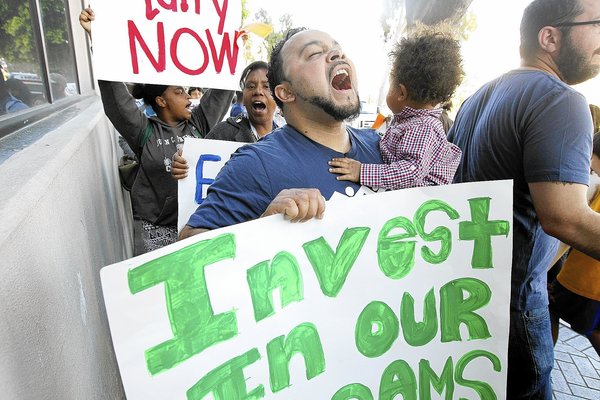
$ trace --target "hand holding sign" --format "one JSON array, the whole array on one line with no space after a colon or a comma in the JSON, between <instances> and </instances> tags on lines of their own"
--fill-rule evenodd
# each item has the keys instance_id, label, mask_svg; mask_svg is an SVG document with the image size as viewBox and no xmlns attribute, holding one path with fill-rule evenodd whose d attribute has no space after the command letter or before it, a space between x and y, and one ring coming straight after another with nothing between
<instances>
[{"instance_id":1,"label":"hand holding sign","mask_svg":"<svg viewBox=\"0 0 600 400\"><path fill-rule=\"evenodd\" d=\"M176 180L184 179L188 176L188 172L189 168L187 161L182 155L182 151L181 147L172 157L171 172L171 176Z\"/></svg>"},{"instance_id":2,"label":"hand holding sign","mask_svg":"<svg viewBox=\"0 0 600 400\"><path fill-rule=\"evenodd\" d=\"M322 219L325 208L325 200L318 189L287 189L280 192L269 205L261 217L264 217L276 214L283 214L285 219L291 220L291 222L305 222L313 218Z\"/></svg>"},{"instance_id":3,"label":"hand holding sign","mask_svg":"<svg viewBox=\"0 0 600 400\"><path fill-rule=\"evenodd\" d=\"M92 9L88 7L81 11L79 18L79 20L80 24L85 31L86 31L91 38L91 22L95 19L95 15Z\"/></svg>"}]
</instances>

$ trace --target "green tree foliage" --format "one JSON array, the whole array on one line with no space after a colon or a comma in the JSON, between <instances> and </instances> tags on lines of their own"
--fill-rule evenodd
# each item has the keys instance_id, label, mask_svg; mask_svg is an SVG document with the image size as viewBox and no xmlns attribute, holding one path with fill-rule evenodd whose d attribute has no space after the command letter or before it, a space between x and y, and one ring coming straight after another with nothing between
<instances>
[{"instance_id":1,"label":"green tree foliage","mask_svg":"<svg viewBox=\"0 0 600 400\"><path fill-rule=\"evenodd\" d=\"M25 62L31 63L36 59L35 54L35 45L33 39L32 25L31 21L29 3L27 2L13 2L4 0L0 4L0 14L3 15L3 21L0 26L0 37L3 37L0 41L0 54L5 58L8 63Z\"/></svg>"},{"instance_id":2,"label":"green tree foliage","mask_svg":"<svg viewBox=\"0 0 600 400\"><path fill-rule=\"evenodd\" d=\"M282 15L279 19L279 28L276 32L275 30L265 38L265 44L267 51L267 56L270 57L271 52L272 48L278 41L282 39L284 35L287 30L293 27L293 23L292 16L286 13ZM266 10L260 8L255 14L255 21L273 25L272 19Z\"/></svg>"},{"instance_id":3,"label":"green tree foliage","mask_svg":"<svg viewBox=\"0 0 600 400\"><path fill-rule=\"evenodd\" d=\"M30 65L30 69L38 65L38 58L34 36L33 26L35 19L31 16L30 1L19 2L8 0L0 0L0 13L3 17L0 23L0 54L9 64L18 65ZM72 58L66 53L70 53L65 4L64 0L41 0L40 4L43 23L43 29L50 65L61 65L64 61Z\"/></svg>"},{"instance_id":4,"label":"green tree foliage","mask_svg":"<svg viewBox=\"0 0 600 400\"><path fill-rule=\"evenodd\" d=\"M469 37L472 32L474 32L477 27L477 18L474 12L469 11L459 20L458 24L457 31L459 35L459 40L466 41Z\"/></svg>"},{"instance_id":5,"label":"green tree foliage","mask_svg":"<svg viewBox=\"0 0 600 400\"><path fill-rule=\"evenodd\" d=\"M247 0L242 0L241 4L242 10L242 26L243 26L247 18L248 18L249 12L247 5Z\"/></svg>"},{"instance_id":6,"label":"green tree foliage","mask_svg":"<svg viewBox=\"0 0 600 400\"><path fill-rule=\"evenodd\" d=\"M474 0L383 0L383 8L380 21L383 32L383 38L386 43L392 38L394 30L400 22L400 17L410 19L406 21L409 25L418 20L422 23L429 24L445 20L456 27L457 34L459 39L464 41L476 29L477 23L475 14L466 10ZM406 17L400 12L406 10Z\"/></svg>"},{"instance_id":7,"label":"green tree foliage","mask_svg":"<svg viewBox=\"0 0 600 400\"><path fill-rule=\"evenodd\" d=\"M395 26L398 24L399 13L404 7L404 0L383 0L383 7L382 14L380 18L380 22L383 30L383 38L384 42L388 42L392 37Z\"/></svg>"}]
</instances>

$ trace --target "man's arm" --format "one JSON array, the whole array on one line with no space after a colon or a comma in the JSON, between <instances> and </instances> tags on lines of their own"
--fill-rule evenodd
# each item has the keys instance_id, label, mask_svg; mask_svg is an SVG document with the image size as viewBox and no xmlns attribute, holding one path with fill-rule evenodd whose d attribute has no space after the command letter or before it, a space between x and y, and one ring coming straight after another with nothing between
<instances>
[{"instance_id":1,"label":"man's arm","mask_svg":"<svg viewBox=\"0 0 600 400\"><path fill-rule=\"evenodd\" d=\"M209 231L209 229L201 228L194 228L188 225L185 225L179 234L178 240L182 240L195 235Z\"/></svg>"},{"instance_id":2,"label":"man's arm","mask_svg":"<svg viewBox=\"0 0 600 400\"><path fill-rule=\"evenodd\" d=\"M201 130L202 137L205 137L215 125L221 121L229 109L235 91L217 89L208 89L201 99L199 105L193 111L193 118Z\"/></svg>"},{"instance_id":3,"label":"man's arm","mask_svg":"<svg viewBox=\"0 0 600 400\"><path fill-rule=\"evenodd\" d=\"M285 219L295 222L304 222L313 218L322 219L325 209L325 200L318 189L287 189L281 191L271 202L260 218L276 214L283 214ZM195 228L186 224L179 235L178 241L207 231L210 229L202 228Z\"/></svg>"},{"instance_id":4,"label":"man's arm","mask_svg":"<svg viewBox=\"0 0 600 400\"><path fill-rule=\"evenodd\" d=\"M535 209L543 229L546 233L557 238L563 242L600 261L600 213L596 213L589 207L586 196L587 187L581 184L558 182L539 182L528 184L531 193Z\"/></svg>"}]
</instances>

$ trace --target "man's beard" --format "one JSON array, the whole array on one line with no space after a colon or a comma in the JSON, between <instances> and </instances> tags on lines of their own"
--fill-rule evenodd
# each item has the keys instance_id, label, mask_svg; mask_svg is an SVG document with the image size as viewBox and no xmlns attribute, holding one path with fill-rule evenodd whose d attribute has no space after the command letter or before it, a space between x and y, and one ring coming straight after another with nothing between
<instances>
[{"instance_id":1,"label":"man's beard","mask_svg":"<svg viewBox=\"0 0 600 400\"><path fill-rule=\"evenodd\" d=\"M349 118L353 118L358 116L360 112L360 101L357 94L357 103L346 106L339 106L334 103L333 100L329 99L319 96L315 96L303 99L320 108L335 119L337 121L343 121Z\"/></svg>"},{"instance_id":2,"label":"man's beard","mask_svg":"<svg viewBox=\"0 0 600 400\"><path fill-rule=\"evenodd\" d=\"M563 36L563 42L556 63L564 81L569 84L572 85L584 82L596 76L600 71L600 65L592 65L586 58L582 51L573 44L571 39L570 33Z\"/></svg>"}]
</instances>

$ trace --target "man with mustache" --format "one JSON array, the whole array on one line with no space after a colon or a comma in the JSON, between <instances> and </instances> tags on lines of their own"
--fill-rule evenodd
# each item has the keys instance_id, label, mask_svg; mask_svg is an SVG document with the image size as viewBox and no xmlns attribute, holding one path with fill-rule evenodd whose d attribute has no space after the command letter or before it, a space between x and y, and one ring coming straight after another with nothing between
<instances>
[{"instance_id":1,"label":"man with mustache","mask_svg":"<svg viewBox=\"0 0 600 400\"><path fill-rule=\"evenodd\" d=\"M586 98L568 86L593 78L600 70L600 0L535 0L525 9L521 23L521 68L509 72L484 86L461 105L448 139L461 148L463 155L455 181L460 182L514 179L514 189L512 286L508 362L507 399L552 399L550 376L553 365L553 349L548 308L546 272L558 246L556 238L595 258L600 260L600 215L589 208L585 194L589 176L592 139L592 124Z\"/></svg>"},{"instance_id":2,"label":"man with mustache","mask_svg":"<svg viewBox=\"0 0 600 400\"><path fill-rule=\"evenodd\" d=\"M287 124L273 132L257 143L239 149L221 171L210 187L206 198L180 233L180 239L208 230L243 222L264 216L280 213L293 222L322 217L326 201L336 192L352 195L361 187L356 183L340 181L328 172L327 163L331 158L347 156L368 163L382 163L378 146L379 138L375 132L358 130L345 125L344 120L357 114L360 109L354 66L334 39L324 31L293 29L273 48L268 74L269 84L277 104L283 111Z\"/></svg>"}]
</instances>

